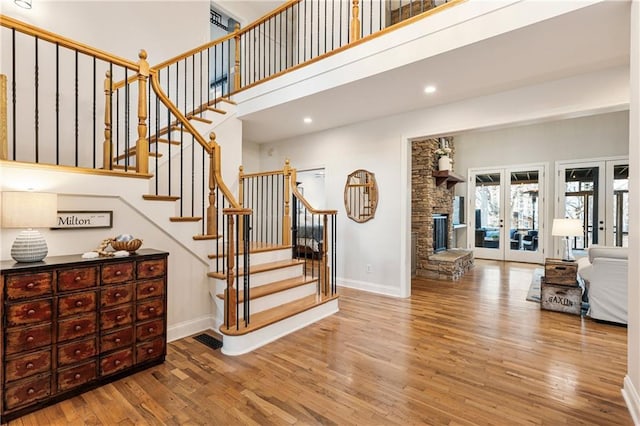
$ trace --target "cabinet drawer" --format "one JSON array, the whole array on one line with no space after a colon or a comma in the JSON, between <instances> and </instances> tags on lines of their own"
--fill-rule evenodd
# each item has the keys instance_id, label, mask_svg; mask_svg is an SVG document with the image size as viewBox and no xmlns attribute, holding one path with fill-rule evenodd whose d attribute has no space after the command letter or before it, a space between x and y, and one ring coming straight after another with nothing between
<instances>
[{"instance_id":1,"label":"cabinet drawer","mask_svg":"<svg viewBox=\"0 0 640 426\"><path fill-rule=\"evenodd\" d=\"M133 309L131 305L127 305L101 312L100 319L101 329L105 330L127 325L132 323L133 319Z\"/></svg>"},{"instance_id":2,"label":"cabinet drawer","mask_svg":"<svg viewBox=\"0 0 640 426\"><path fill-rule=\"evenodd\" d=\"M133 341L133 327L130 327L123 329L101 336L100 341L100 352L103 353L126 346L131 345Z\"/></svg>"},{"instance_id":3,"label":"cabinet drawer","mask_svg":"<svg viewBox=\"0 0 640 426\"><path fill-rule=\"evenodd\" d=\"M141 341L148 340L155 337L160 336L164 334L164 321L161 319L142 324L136 325L136 335L137 341Z\"/></svg>"},{"instance_id":4,"label":"cabinet drawer","mask_svg":"<svg viewBox=\"0 0 640 426\"><path fill-rule=\"evenodd\" d=\"M19 275L11 275L6 278L6 296L8 300L13 300L22 298L26 298L51 294L52 292L52 272L44 272L40 273Z\"/></svg>"},{"instance_id":5,"label":"cabinet drawer","mask_svg":"<svg viewBox=\"0 0 640 426\"><path fill-rule=\"evenodd\" d=\"M51 394L50 381L51 383L50 376L29 381L20 383L6 387L5 396L5 410L16 408L47 397Z\"/></svg>"},{"instance_id":6,"label":"cabinet drawer","mask_svg":"<svg viewBox=\"0 0 640 426\"><path fill-rule=\"evenodd\" d=\"M47 371L51 368L51 350L47 350L26 355L23 355L11 360L7 360L5 369L6 373L5 378L6 382L10 382L39 373Z\"/></svg>"},{"instance_id":7,"label":"cabinet drawer","mask_svg":"<svg viewBox=\"0 0 640 426\"><path fill-rule=\"evenodd\" d=\"M112 374L118 371L131 367L133 364L133 353L131 349L127 349L125 350L119 351L106 356L102 357L100 361L100 375L107 375Z\"/></svg>"},{"instance_id":8,"label":"cabinet drawer","mask_svg":"<svg viewBox=\"0 0 640 426\"><path fill-rule=\"evenodd\" d=\"M102 307L108 307L117 305L128 302L132 301L133 290L133 286L131 283L129 284L107 287L102 289L100 295L100 302Z\"/></svg>"},{"instance_id":9,"label":"cabinet drawer","mask_svg":"<svg viewBox=\"0 0 640 426\"><path fill-rule=\"evenodd\" d=\"M128 262L126 263L118 263L106 265L102 266L102 283L108 284L112 283L116 283L125 282L134 279L134 269L133 262Z\"/></svg>"},{"instance_id":10,"label":"cabinet drawer","mask_svg":"<svg viewBox=\"0 0 640 426\"><path fill-rule=\"evenodd\" d=\"M50 345L52 341L52 323L47 324L18 329L9 329L6 333L6 349L5 353L8 355L25 351L45 346Z\"/></svg>"},{"instance_id":11,"label":"cabinet drawer","mask_svg":"<svg viewBox=\"0 0 640 426\"><path fill-rule=\"evenodd\" d=\"M164 301L161 299L154 299L143 303L138 304L136 310L136 316L137 320L144 320L154 318L161 316L164 312Z\"/></svg>"},{"instance_id":12,"label":"cabinet drawer","mask_svg":"<svg viewBox=\"0 0 640 426\"><path fill-rule=\"evenodd\" d=\"M58 302L58 317L64 317L81 313L95 311L96 307L96 292L85 292L81 293L78 293L66 296L59 297Z\"/></svg>"},{"instance_id":13,"label":"cabinet drawer","mask_svg":"<svg viewBox=\"0 0 640 426\"><path fill-rule=\"evenodd\" d=\"M140 279L148 278L159 277L164 275L166 271L166 264L164 259L157 259L155 260L142 261L137 264L137 278Z\"/></svg>"},{"instance_id":14,"label":"cabinet drawer","mask_svg":"<svg viewBox=\"0 0 640 426\"><path fill-rule=\"evenodd\" d=\"M97 267L90 267L88 268L80 268L58 271L57 280L58 291L67 291L88 288L93 287L97 285Z\"/></svg>"},{"instance_id":15,"label":"cabinet drawer","mask_svg":"<svg viewBox=\"0 0 640 426\"><path fill-rule=\"evenodd\" d=\"M137 283L136 291L137 299L139 300L152 297L156 297L164 295L164 279L153 280L140 282Z\"/></svg>"},{"instance_id":16,"label":"cabinet drawer","mask_svg":"<svg viewBox=\"0 0 640 426\"><path fill-rule=\"evenodd\" d=\"M58 341L65 341L70 340L95 333L96 329L96 317L95 313L88 313L80 316L59 321L58 326Z\"/></svg>"},{"instance_id":17,"label":"cabinet drawer","mask_svg":"<svg viewBox=\"0 0 640 426\"><path fill-rule=\"evenodd\" d=\"M7 306L7 325L12 326L30 324L39 322L50 321L52 314L52 300L50 299L11 305Z\"/></svg>"},{"instance_id":18,"label":"cabinet drawer","mask_svg":"<svg viewBox=\"0 0 640 426\"><path fill-rule=\"evenodd\" d=\"M136 349L136 363L140 363L154 359L158 358L164 355L165 342L163 338L158 338L148 342L146 342L138 345Z\"/></svg>"},{"instance_id":19,"label":"cabinet drawer","mask_svg":"<svg viewBox=\"0 0 640 426\"><path fill-rule=\"evenodd\" d=\"M96 339L89 339L60 346L58 348L58 366L63 366L85 361L97 355Z\"/></svg>"},{"instance_id":20,"label":"cabinet drawer","mask_svg":"<svg viewBox=\"0 0 640 426\"><path fill-rule=\"evenodd\" d=\"M78 386L96 379L97 375L96 366L96 362L94 361L83 365L74 367L68 369L59 371L57 377L58 391L64 391Z\"/></svg>"}]
</instances>

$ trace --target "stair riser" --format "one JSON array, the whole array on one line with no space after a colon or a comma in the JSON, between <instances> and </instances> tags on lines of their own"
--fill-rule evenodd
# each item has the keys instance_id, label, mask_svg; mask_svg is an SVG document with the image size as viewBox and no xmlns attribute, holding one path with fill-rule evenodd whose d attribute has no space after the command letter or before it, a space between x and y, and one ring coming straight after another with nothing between
<instances>
[{"instance_id":1,"label":"stair riser","mask_svg":"<svg viewBox=\"0 0 640 426\"><path fill-rule=\"evenodd\" d=\"M291 259L292 254L292 250L289 248L272 251L253 253L250 256L250 264L253 266L261 264L284 260ZM217 265L221 268L226 268L226 257L221 257L217 259L212 259L212 270L215 270L216 262L217 260ZM244 255L241 255L239 259L241 265L244 260Z\"/></svg>"},{"instance_id":2,"label":"stair riser","mask_svg":"<svg viewBox=\"0 0 640 426\"><path fill-rule=\"evenodd\" d=\"M316 294L317 288L316 282L286 290L266 296L256 299L250 300L250 313L256 313L279 306L310 295ZM242 303L239 307L240 318L244 318L242 310Z\"/></svg>"},{"instance_id":3,"label":"stair riser","mask_svg":"<svg viewBox=\"0 0 640 426\"><path fill-rule=\"evenodd\" d=\"M257 273L251 273L250 284L252 288L266 284L300 276L303 272L303 264L298 264L283 268Z\"/></svg>"}]
</instances>

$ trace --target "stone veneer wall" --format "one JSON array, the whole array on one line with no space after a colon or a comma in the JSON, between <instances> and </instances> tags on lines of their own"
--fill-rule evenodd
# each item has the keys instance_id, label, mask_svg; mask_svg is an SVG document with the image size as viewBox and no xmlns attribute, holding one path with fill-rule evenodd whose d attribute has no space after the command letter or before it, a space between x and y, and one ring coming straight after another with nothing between
<instances>
[{"instance_id":1,"label":"stone veneer wall","mask_svg":"<svg viewBox=\"0 0 640 426\"><path fill-rule=\"evenodd\" d=\"M452 217L454 188L447 189L446 184L436 186L432 172L438 170L437 163L437 158L434 152L440 145L437 139L427 139L412 142L412 233L415 233L416 242L415 263L417 276L429 276L428 271L429 256L433 255L433 222L432 215L436 213L447 214L449 218L448 223L448 247L452 247L453 235ZM455 159L453 142L450 138L449 146L452 150L451 157Z\"/></svg>"}]
</instances>

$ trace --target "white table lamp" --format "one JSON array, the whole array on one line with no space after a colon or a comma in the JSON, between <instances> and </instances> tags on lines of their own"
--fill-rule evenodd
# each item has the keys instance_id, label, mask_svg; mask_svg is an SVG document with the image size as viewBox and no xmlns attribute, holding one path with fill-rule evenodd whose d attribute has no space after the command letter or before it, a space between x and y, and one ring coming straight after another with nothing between
<instances>
[{"instance_id":1,"label":"white table lamp","mask_svg":"<svg viewBox=\"0 0 640 426\"><path fill-rule=\"evenodd\" d=\"M564 237L565 247L562 261L573 261L575 260L572 254L572 247L569 238L572 237L584 236L584 232L582 222L580 219L569 219L557 218L553 220L552 231L552 235Z\"/></svg>"},{"instance_id":2,"label":"white table lamp","mask_svg":"<svg viewBox=\"0 0 640 426\"><path fill-rule=\"evenodd\" d=\"M38 262L45 258L48 252L47 244L43 236L35 228L43 228L56 226L57 200L57 194L52 193L22 192L2 191L1 216L1 228L27 228L18 235L11 248L11 257L18 262Z\"/></svg>"}]
</instances>

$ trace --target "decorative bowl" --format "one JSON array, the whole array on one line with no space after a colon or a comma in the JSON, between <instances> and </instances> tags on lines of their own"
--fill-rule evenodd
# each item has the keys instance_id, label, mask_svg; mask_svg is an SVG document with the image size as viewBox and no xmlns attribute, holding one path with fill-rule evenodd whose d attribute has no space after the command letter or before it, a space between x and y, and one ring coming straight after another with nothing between
<instances>
[{"instance_id":1,"label":"decorative bowl","mask_svg":"<svg viewBox=\"0 0 640 426\"><path fill-rule=\"evenodd\" d=\"M124 250L128 251L130 253L134 253L138 249L139 249L142 244L142 240L135 238L137 239L133 239L126 241L118 241L115 239L111 241L111 245L113 249L117 251Z\"/></svg>"}]
</instances>

